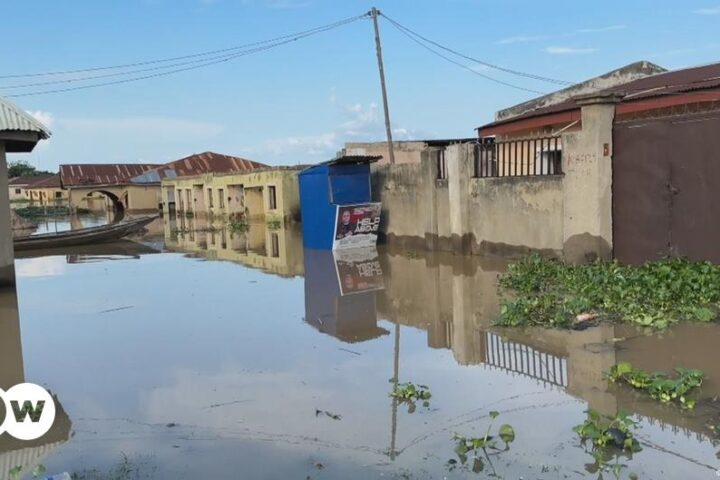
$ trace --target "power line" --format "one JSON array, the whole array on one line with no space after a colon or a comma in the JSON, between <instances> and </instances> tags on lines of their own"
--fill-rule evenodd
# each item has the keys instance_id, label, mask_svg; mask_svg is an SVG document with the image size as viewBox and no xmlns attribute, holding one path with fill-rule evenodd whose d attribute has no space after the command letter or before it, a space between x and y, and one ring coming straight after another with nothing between
<instances>
[{"instance_id":1,"label":"power line","mask_svg":"<svg viewBox=\"0 0 720 480\"><path fill-rule=\"evenodd\" d=\"M391 21L391 23L398 31L423 48L453 64L454 64L474 74L493 82L516 89L537 94L544 94L544 92L524 87L500 80L480 72L439 52L416 38ZM386 19L390 20L387 16L383 15Z\"/></svg>"},{"instance_id":2,"label":"power line","mask_svg":"<svg viewBox=\"0 0 720 480\"><path fill-rule=\"evenodd\" d=\"M460 57L487 67L493 69L518 76L560 85L570 86L576 83L563 80L546 77L530 73L512 69L500 66L469 56L445 46L437 42L422 35L403 25L384 14L379 13L398 29L404 31L405 33L453 54Z\"/></svg>"},{"instance_id":3,"label":"power line","mask_svg":"<svg viewBox=\"0 0 720 480\"><path fill-rule=\"evenodd\" d=\"M122 84L142 80L170 75L181 72L198 69L208 66L226 62L240 57L264 51L304 38L337 28L367 17L365 14L306 31L301 34L296 34L292 37L284 36L284 40L243 51L210 59L203 59L203 63L187 67L146 75L111 81L71 87L5 95L8 97L21 97L74 91L105 86ZM91 77L81 79L77 79L78 81L91 79ZM113 76L115 75L101 75L95 77ZM43 83L59 83L55 81L50 82L40 82ZM152 68L143 70L156 70L157 68ZM168 68L172 66L166 66L160 68ZM133 72L124 72L125 75ZM255 43L268 43L264 41ZM197 63L195 61L184 63ZM144 71L140 70L134 73Z\"/></svg>"},{"instance_id":4,"label":"power line","mask_svg":"<svg viewBox=\"0 0 720 480\"><path fill-rule=\"evenodd\" d=\"M237 46L196 53L187 55L122 64L117 65L85 68L57 71L30 73L0 75L0 79L19 78L65 75L71 74L136 67L201 57L225 53L231 52L287 39L291 39L300 36L317 33L326 29L347 24L368 16L368 13L351 17L329 24L298 32L288 34L268 39Z\"/></svg>"}]
</instances>

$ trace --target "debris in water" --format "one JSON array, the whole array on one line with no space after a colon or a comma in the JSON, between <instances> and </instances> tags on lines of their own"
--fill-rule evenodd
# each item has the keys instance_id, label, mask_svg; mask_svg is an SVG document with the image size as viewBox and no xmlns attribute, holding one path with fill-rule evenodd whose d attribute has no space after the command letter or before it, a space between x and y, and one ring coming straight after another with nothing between
<instances>
[{"instance_id":1,"label":"debris in water","mask_svg":"<svg viewBox=\"0 0 720 480\"><path fill-rule=\"evenodd\" d=\"M331 412L323 410L317 409L315 411L315 416L317 417L321 415L324 415L334 420L341 420L342 416L338 414L335 414Z\"/></svg>"}]
</instances>

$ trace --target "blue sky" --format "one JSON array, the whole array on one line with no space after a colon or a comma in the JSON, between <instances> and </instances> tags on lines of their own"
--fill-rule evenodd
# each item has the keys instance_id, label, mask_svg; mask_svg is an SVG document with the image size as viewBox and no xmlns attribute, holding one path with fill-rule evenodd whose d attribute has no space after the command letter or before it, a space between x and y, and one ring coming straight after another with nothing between
<instances>
[{"instance_id":1,"label":"blue sky","mask_svg":"<svg viewBox=\"0 0 720 480\"><path fill-rule=\"evenodd\" d=\"M635 0L595 2L564 1L412 0L363 1L347 0L84 0L2 0L4 40L0 46L0 76L110 65L185 55L239 45L313 27L363 13L375 5L387 15L422 34L469 55L510 68L570 81L579 81L644 58L670 69L720 61L720 0ZM383 140L382 109L371 22L365 20L270 50L209 67L144 81L71 92L11 99L49 124L54 136L29 155L15 155L10 159L26 159L40 168L55 169L59 163L164 162L207 149L272 164L310 163L332 157L345 141ZM398 139L472 137L474 127L492 120L494 111L528 99L536 95L493 83L422 50L381 18L381 28L393 125ZM486 69L467 61L463 62L481 73L534 90L553 91L557 86ZM49 80L45 78L0 79L0 96L48 88L8 89L10 85Z\"/></svg>"}]
</instances>

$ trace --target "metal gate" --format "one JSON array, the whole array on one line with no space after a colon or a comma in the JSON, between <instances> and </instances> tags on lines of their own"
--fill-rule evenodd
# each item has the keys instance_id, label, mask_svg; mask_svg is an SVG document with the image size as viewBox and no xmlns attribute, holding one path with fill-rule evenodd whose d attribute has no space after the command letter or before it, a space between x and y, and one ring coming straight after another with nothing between
<instances>
[{"instance_id":1,"label":"metal gate","mask_svg":"<svg viewBox=\"0 0 720 480\"><path fill-rule=\"evenodd\" d=\"M684 256L694 260L709 260L720 264L720 113L716 112L712 115L708 114L615 123L613 133L613 241L615 258L624 263L637 263L666 256Z\"/></svg>"}]
</instances>

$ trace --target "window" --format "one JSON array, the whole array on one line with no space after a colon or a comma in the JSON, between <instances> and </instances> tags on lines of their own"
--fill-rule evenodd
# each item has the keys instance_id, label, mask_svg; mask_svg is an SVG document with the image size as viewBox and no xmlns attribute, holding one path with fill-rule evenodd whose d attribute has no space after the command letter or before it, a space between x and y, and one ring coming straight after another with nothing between
<instances>
[{"instance_id":1,"label":"window","mask_svg":"<svg viewBox=\"0 0 720 480\"><path fill-rule=\"evenodd\" d=\"M212 208L214 207L213 202L213 194L212 189L208 189L208 205L211 209Z\"/></svg>"},{"instance_id":2,"label":"window","mask_svg":"<svg viewBox=\"0 0 720 480\"><path fill-rule=\"evenodd\" d=\"M276 258L279 257L279 237L277 233L272 233L271 236L271 256Z\"/></svg>"},{"instance_id":3,"label":"window","mask_svg":"<svg viewBox=\"0 0 720 480\"><path fill-rule=\"evenodd\" d=\"M224 209L225 206L224 189L218 189L218 198L219 208Z\"/></svg>"},{"instance_id":4,"label":"window","mask_svg":"<svg viewBox=\"0 0 720 480\"><path fill-rule=\"evenodd\" d=\"M179 203L179 207L182 211L184 208L184 204L181 190L177 190L176 195L177 193L177 198Z\"/></svg>"},{"instance_id":5,"label":"window","mask_svg":"<svg viewBox=\"0 0 720 480\"><path fill-rule=\"evenodd\" d=\"M447 179L447 166L445 154L445 149L437 151L437 179L442 180Z\"/></svg>"},{"instance_id":6,"label":"window","mask_svg":"<svg viewBox=\"0 0 720 480\"><path fill-rule=\"evenodd\" d=\"M186 189L186 203L187 209L191 209L193 206L192 198L192 194L190 189Z\"/></svg>"},{"instance_id":7,"label":"window","mask_svg":"<svg viewBox=\"0 0 720 480\"><path fill-rule=\"evenodd\" d=\"M20 195L22 192L22 190L18 188L19 189L15 189L15 193L16 195Z\"/></svg>"},{"instance_id":8,"label":"window","mask_svg":"<svg viewBox=\"0 0 720 480\"><path fill-rule=\"evenodd\" d=\"M276 190L276 186L268 186L269 206L269 210L273 210L277 209Z\"/></svg>"},{"instance_id":9,"label":"window","mask_svg":"<svg viewBox=\"0 0 720 480\"><path fill-rule=\"evenodd\" d=\"M62 198L62 192L58 191L56 191L55 194L55 198L57 199Z\"/></svg>"},{"instance_id":10,"label":"window","mask_svg":"<svg viewBox=\"0 0 720 480\"><path fill-rule=\"evenodd\" d=\"M539 175L553 175L562 173L562 150L556 148L556 149L542 151L537 153L535 164L535 173Z\"/></svg>"}]
</instances>

